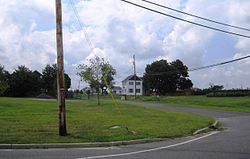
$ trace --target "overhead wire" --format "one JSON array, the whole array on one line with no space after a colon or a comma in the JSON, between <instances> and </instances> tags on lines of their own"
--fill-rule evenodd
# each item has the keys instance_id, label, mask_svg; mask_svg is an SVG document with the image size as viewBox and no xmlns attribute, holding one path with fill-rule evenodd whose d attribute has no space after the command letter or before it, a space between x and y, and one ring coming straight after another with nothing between
<instances>
[{"instance_id":1,"label":"overhead wire","mask_svg":"<svg viewBox=\"0 0 250 159\"><path fill-rule=\"evenodd\" d=\"M150 11L166 16L172 18L189 23L195 25L209 29L225 33L229 34L246 38L250 38L250 36L233 32L220 29L202 24L194 22L184 19L168 14L149 8L135 3L130 2L126 0L120 0L122 1L133 5ZM250 31L250 29L245 28L233 25L220 22L216 21L206 18L202 17L192 14L188 13L178 10L165 6L149 1L145 0L142 0L142 1L156 5L170 10L174 11L191 16L204 20L208 21L222 25L238 29L248 31ZM90 48L92 54L93 52L94 54L94 46L90 40L90 39L86 30L80 19L79 13L78 12L72 0L70 0L70 4L71 4L73 10L79 25L83 31L85 38ZM247 55L247 56L224 62L219 63L205 66L188 69L188 71L195 71L213 67L222 65L227 64L233 62L239 61L250 57L250 55ZM157 75L179 73L181 72L173 71L171 72L163 72L148 74L151 75Z\"/></svg>"},{"instance_id":2,"label":"overhead wire","mask_svg":"<svg viewBox=\"0 0 250 159\"><path fill-rule=\"evenodd\" d=\"M150 76L155 76L166 75L170 75L182 73L179 71L169 71L167 72L161 72L147 73L143 73Z\"/></svg>"},{"instance_id":3,"label":"overhead wire","mask_svg":"<svg viewBox=\"0 0 250 159\"><path fill-rule=\"evenodd\" d=\"M135 3L125 0L120 0L122 1L129 4L136 6L140 8L142 8L146 10L160 14L168 17L182 21L195 25L209 29L225 33L233 35L242 37L246 38L250 38L250 36L248 35L241 34L229 31L228 31L221 29L206 25L200 23L194 22L184 19L178 17L165 13L149 8Z\"/></svg>"},{"instance_id":4,"label":"overhead wire","mask_svg":"<svg viewBox=\"0 0 250 159\"><path fill-rule=\"evenodd\" d=\"M193 68L188 70L189 71L195 71L199 70L213 67L223 65L234 62L242 60L250 57L250 55L249 55L235 59L223 62L215 64L205 66Z\"/></svg>"},{"instance_id":5,"label":"overhead wire","mask_svg":"<svg viewBox=\"0 0 250 159\"><path fill-rule=\"evenodd\" d=\"M79 25L84 32L84 35L87 42L91 50L91 53L95 54L94 53L94 46L91 41L85 28L80 19L79 13L78 12L74 5L73 1L71 0L70 0L70 4L71 4L73 10L79 24ZM122 115L121 110L121 109L117 103L116 100L113 95L111 91L110 90L110 94L112 98L114 104L117 109L119 114ZM124 125L124 127L127 131L128 132L133 134L137 133L135 131L131 130L128 128L128 124L126 120L124 122L125 127ZM105 78L103 78L106 86L109 90L110 87L107 82Z\"/></svg>"},{"instance_id":6,"label":"overhead wire","mask_svg":"<svg viewBox=\"0 0 250 159\"><path fill-rule=\"evenodd\" d=\"M90 48L90 52L93 53L94 53L94 46L91 41L86 30L86 29L80 19L79 13L78 12L75 6L73 1L71 0L70 1L70 3L75 15L79 25L81 29L82 31L83 29L84 36L86 41Z\"/></svg>"},{"instance_id":7,"label":"overhead wire","mask_svg":"<svg viewBox=\"0 0 250 159\"><path fill-rule=\"evenodd\" d=\"M188 69L189 72L194 71L196 71L204 69L218 66L223 65L234 62L242 60L249 58L250 58L250 55L249 55L235 59L223 62L218 63L205 66L198 67L194 68ZM166 74L171 74L169 75L174 74L181 73L181 71L170 71L166 72L159 72L151 73L147 73L147 75L154 76Z\"/></svg>"},{"instance_id":8,"label":"overhead wire","mask_svg":"<svg viewBox=\"0 0 250 159\"><path fill-rule=\"evenodd\" d=\"M250 31L250 29L234 25L221 22L217 21L207 18L203 17L193 14L189 13L179 10L166 6L161 4L146 0L141 0L147 3L152 4L156 6L157 6L173 11L183 14L193 17L207 21L218 24L233 28L240 29L238 30Z\"/></svg>"}]
</instances>

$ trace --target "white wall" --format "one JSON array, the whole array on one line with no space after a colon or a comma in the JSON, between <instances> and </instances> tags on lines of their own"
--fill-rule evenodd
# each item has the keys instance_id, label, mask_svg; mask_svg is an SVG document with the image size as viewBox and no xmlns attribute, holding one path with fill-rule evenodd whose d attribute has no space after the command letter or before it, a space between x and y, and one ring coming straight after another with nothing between
<instances>
[{"instance_id":1,"label":"white wall","mask_svg":"<svg viewBox=\"0 0 250 159\"><path fill-rule=\"evenodd\" d=\"M124 94L133 96L135 93L135 89L134 91L135 87L134 84L135 84L134 80L127 80L129 81L124 81L123 86L123 91L122 93ZM143 95L143 88L142 81L137 81L135 82L140 84L138 85L136 85L136 89L139 89L140 92L138 92L135 94L140 96ZM130 92L130 88L132 91L133 92ZM131 83L132 85L129 84Z\"/></svg>"}]
</instances>

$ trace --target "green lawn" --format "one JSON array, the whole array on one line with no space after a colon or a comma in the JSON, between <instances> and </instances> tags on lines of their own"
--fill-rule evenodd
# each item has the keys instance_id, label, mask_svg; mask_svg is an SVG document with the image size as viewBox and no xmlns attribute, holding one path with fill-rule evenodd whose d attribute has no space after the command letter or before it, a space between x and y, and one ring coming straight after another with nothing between
<instances>
[{"instance_id":1,"label":"green lawn","mask_svg":"<svg viewBox=\"0 0 250 159\"><path fill-rule=\"evenodd\" d=\"M67 143L76 142L80 143L89 142L99 142L137 139L148 138L170 138L189 135L198 129L206 126L214 122L214 120L208 117L196 116L191 114L160 110L141 107L121 104L117 107L109 100L101 100L102 106L96 106L96 100L72 100L66 102L67 112L67 126L69 135L66 137L58 137L58 108L55 100L42 100L32 99L10 98L0 98L0 143L10 144L19 143ZM122 127L114 130L109 128L115 124ZM125 130L128 126L129 131ZM132 130L136 133L131 133Z\"/></svg>"},{"instance_id":2,"label":"green lawn","mask_svg":"<svg viewBox=\"0 0 250 159\"><path fill-rule=\"evenodd\" d=\"M187 106L202 107L216 109L228 110L244 112L250 112L250 97L216 97L196 96L190 96L184 97L180 96L182 97L160 97L159 100L156 100L156 97L141 97L137 99L140 100L157 103L170 105L183 106Z\"/></svg>"}]
</instances>

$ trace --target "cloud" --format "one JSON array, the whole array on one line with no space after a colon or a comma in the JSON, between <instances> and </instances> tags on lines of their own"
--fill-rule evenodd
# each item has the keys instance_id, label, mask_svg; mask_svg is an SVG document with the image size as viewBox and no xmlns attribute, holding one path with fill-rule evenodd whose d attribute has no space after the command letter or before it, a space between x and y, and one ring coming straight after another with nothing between
<instances>
[{"instance_id":1,"label":"cloud","mask_svg":"<svg viewBox=\"0 0 250 159\"><path fill-rule=\"evenodd\" d=\"M146 64L152 62L156 57L164 55L164 51L162 45L163 44L162 40L167 32L161 28L165 28L174 24L171 22L169 23L165 21L166 17L156 15L144 10L131 6L119 1L108 0L101 3L98 1L92 0L94 1L81 1L75 4L81 18L80 20L86 27L90 39L95 50L95 54L105 58L107 60L116 68L118 73L122 70L130 70L132 63L129 63L134 53L137 59L137 69L139 73L143 72ZM121 75L120 81L132 72L127 72L128 74ZM75 15L72 13L72 18L76 20ZM178 4L178 1L173 1L173 4ZM94 56L91 54L84 59ZM86 41L84 45L87 45Z\"/></svg>"},{"instance_id":2,"label":"cloud","mask_svg":"<svg viewBox=\"0 0 250 159\"><path fill-rule=\"evenodd\" d=\"M169 35L167 35L164 41L167 54L165 58L172 60L178 58L184 61L185 64L189 66L189 68L193 68L221 62L229 60L249 54L249 40L244 38L240 38L222 33L205 29L200 27L181 22L177 22L172 31ZM191 72L190 76L196 87L208 87L210 83L226 85L227 88L230 88L242 86L249 87L247 80L250 76L247 70L249 66L246 61L250 61L249 59L237 63L211 69L207 69L204 71ZM236 11L233 15L231 10L235 11L240 10L242 5L249 6L249 2L230 1L231 3L226 3L226 1L222 1L214 3L213 1L197 1L191 0L186 3L184 11L217 20L232 24L244 24L236 21ZM247 25L246 25L249 14L245 11L244 7L240 14L240 22L246 22L244 26L249 26L249 20ZM208 25L212 23L206 23L200 20L196 20L186 16L182 16L186 19L190 20ZM227 46L228 48L219 47L225 41L219 41L215 39L226 39L227 44L232 46ZM230 31L235 31L237 30L229 29L221 26L215 25L213 26ZM233 55L228 52L229 47L233 53ZM217 15L219 9L221 15ZM217 38L222 37L224 38Z\"/></svg>"},{"instance_id":3,"label":"cloud","mask_svg":"<svg viewBox=\"0 0 250 159\"><path fill-rule=\"evenodd\" d=\"M87 59L97 55L104 58L112 64L116 69L118 73L116 77L117 84L127 76L133 73L132 54L136 54L136 60L137 72L142 76L146 65L151 63L156 60L163 58L168 60L169 62L178 58L191 68L206 65L244 56L249 54L250 46L249 40L244 38L228 35L182 22L148 11L139 8L120 1L112 0L98 1L100 0L82 1L78 1L72 0L79 14L79 20L83 25L95 52L92 52L83 32L79 25L71 5L68 1L63 1L64 54L65 60L65 69L72 79L72 88L78 88L79 77L76 76L77 71L76 66L81 63L86 63ZM0 3L0 63L4 65L6 69L13 70L18 65L25 65L32 69L42 70L46 64L52 64L56 62L55 29L55 7L54 1L34 0L19 1L15 0L10 1L2 0ZM243 0L232 0L229 2L226 0L217 1L193 0L157 0L156 2L191 13L232 24L246 26L250 26L250 16L248 9L250 6L250 2ZM190 77L197 87L208 87L210 83L227 85L228 88L241 86L249 87L250 83L247 80L250 76L247 70L250 64L249 58L246 60L224 66L190 73ZM232 29L209 23L169 11L165 9L148 4L139 0L132 1L149 7L193 21L203 23L231 31L239 32L243 34L249 34L249 32Z\"/></svg>"}]
</instances>

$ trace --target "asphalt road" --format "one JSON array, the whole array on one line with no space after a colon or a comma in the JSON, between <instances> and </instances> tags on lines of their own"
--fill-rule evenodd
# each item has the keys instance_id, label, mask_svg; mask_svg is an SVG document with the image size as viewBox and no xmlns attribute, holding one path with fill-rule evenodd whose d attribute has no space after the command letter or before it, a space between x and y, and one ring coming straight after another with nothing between
<instances>
[{"instance_id":1,"label":"asphalt road","mask_svg":"<svg viewBox=\"0 0 250 159\"><path fill-rule=\"evenodd\" d=\"M162 109L167 109L210 116L217 118L223 125L225 129L224 131L216 132L189 137L168 140L160 142L125 146L104 148L93 148L85 149L81 148L73 149L37 149L15 150L0 150L0 159L82 159L87 158L92 159L96 158L133 159L205 159L250 159L250 113L244 113L216 110L211 110L199 108L193 108L169 106L165 106L154 104L137 103L135 104Z\"/></svg>"}]
</instances>

